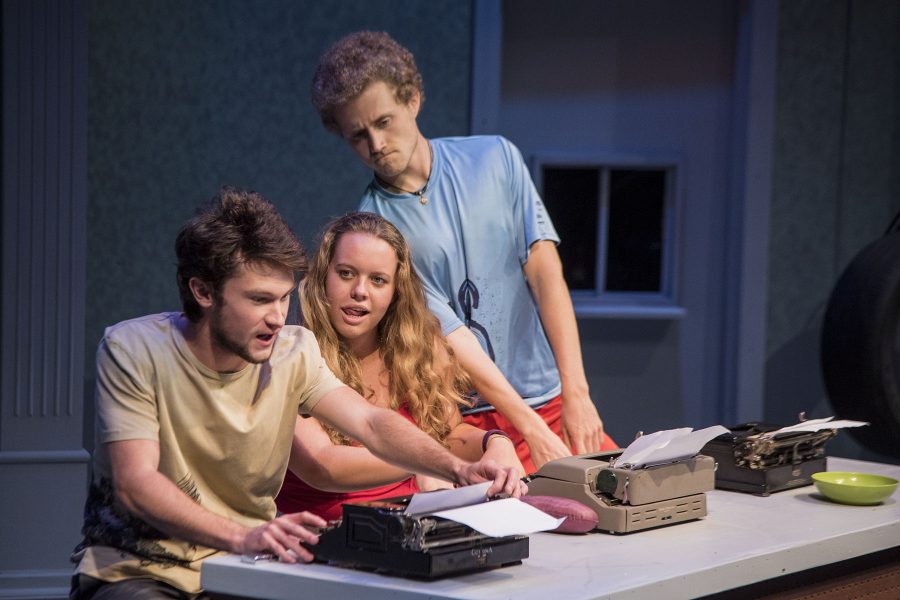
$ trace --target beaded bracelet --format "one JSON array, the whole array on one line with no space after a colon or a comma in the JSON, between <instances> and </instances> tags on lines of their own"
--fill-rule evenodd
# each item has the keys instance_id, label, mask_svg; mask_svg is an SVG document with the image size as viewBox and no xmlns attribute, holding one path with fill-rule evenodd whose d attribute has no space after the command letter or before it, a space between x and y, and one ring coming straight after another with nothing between
<instances>
[{"instance_id":1,"label":"beaded bracelet","mask_svg":"<svg viewBox=\"0 0 900 600\"><path fill-rule=\"evenodd\" d=\"M491 437L496 435L504 437L507 439L511 439L509 435L503 431L499 429L493 429L486 432L482 440L482 450L483 454L486 451L489 440Z\"/></svg>"}]
</instances>

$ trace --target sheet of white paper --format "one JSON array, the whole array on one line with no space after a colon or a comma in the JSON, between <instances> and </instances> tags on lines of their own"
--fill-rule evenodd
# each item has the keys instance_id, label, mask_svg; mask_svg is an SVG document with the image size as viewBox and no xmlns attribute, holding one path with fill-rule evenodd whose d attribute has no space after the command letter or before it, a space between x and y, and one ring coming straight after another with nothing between
<instances>
[{"instance_id":1,"label":"sheet of white paper","mask_svg":"<svg viewBox=\"0 0 900 600\"><path fill-rule=\"evenodd\" d=\"M434 513L436 516L452 520L466 525L485 535L500 537L512 535L522 535L555 529L563 522L565 518L555 518L536 508L513 498L506 498Z\"/></svg>"},{"instance_id":2,"label":"sheet of white paper","mask_svg":"<svg viewBox=\"0 0 900 600\"><path fill-rule=\"evenodd\" d=\"M674 439L664 448L658 450L646 458L645 464L649 465L666 463L691 457L699 453L707 442L720 435L731 432L726 428L720 425L715 425L683 435Z\"/></svg>"},{"instance_id":3,"label":"sheet of white paper","mask_svg":"<svg viewBox=\"0 0 900 600\"><path fill-rule=\"evenodd\" d=\"M698 453L708 441L725 433L729 433L728 429L720 425L716 425L697 431L692 431L688 428L656 432L663 435L650 434L655 436L647 447L641 447L638 452L629 453L630 445L616 461L616 466L625 467L635 469L650 465L663 464L692 457ZM647 436L642 436L631 445L640 442L642 438Z\"/></svg>"},{"instance_id":4,"label":"sheet of white paper","mask_svg":"<svg viewBox=\"0 0 900 600\"><path fill-rule=\"evenodd\" d=\"M827 428L833 428L837 429L841 428L854 427L869 425L869 423L860 421L850 420L845 420L837 420L829 422Z\"/></svg>"},{"instance_id":5,"label":"sheet of white paper","mask_svg":"<svg viewBox=\"0 0 900 600\"><path fill-rule=\"evenodd\" d=\"M827 423L833 419L833 417L824 417L826 418L821 418L802 421L793 425L784 427L774 432L770 432L767 436L776 433L785 433L798 430L803 430L802 427L813 427Z\"/></svg>"},{"instance_id":6,"label":"sheet of white paper","mask_svg":"<svg viewBox=\"0 0 900 600\"><path fill-rule=\"evenodd\" d=\"M816 419L805 421L770 432L763 434L763 437L774 437L786 434L800 432L816 432L825 429L839 429L851 427L856 427L868 425L868 422L849 420L832 420L834 417L825 417L827 418Z\"/></svg>"},{"instance_id":7,"label":"sheet of white paper","mask_svg":"<svg viewBox=\"0 0 900 600\"><path fill-rule=\"evenodd\" d=\"M405 514L413 515L434 513L438 511L484 502L486 498L486 493L492 482L481 483L452 489L414 494L405 510Z\"/></svg>"},{"instance_id":8,"label":"sheet of white paper","mask_svg":"<svg viewBox=\"0 0 900 600\"><path fill-rule=\"evenodd\" d=\"M689 427L660 431L640 436L631 443L615 461L615 465L622 465L638 463L642 462L645 457L659 448L662 448L669 444L671 440L678 436L688 434L693 430Z\"/></svg>"}]
</instances>

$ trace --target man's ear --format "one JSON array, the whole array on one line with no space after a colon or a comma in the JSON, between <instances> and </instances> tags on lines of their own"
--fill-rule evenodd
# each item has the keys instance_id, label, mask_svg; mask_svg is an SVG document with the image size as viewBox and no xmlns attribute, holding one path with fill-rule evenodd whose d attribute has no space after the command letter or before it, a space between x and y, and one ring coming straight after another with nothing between
<instances>
[{"instance_id":1,"label":"man's ear","mask_svg":"<svg viewBox=\"0 0 900 600\"><path fill-rule=\"evenodd\" d=\"M189 287L195 300L200 307L207 309L213 305L214 301L214 296L212 288L208 283L196 277L192 277L189 281Z\"/></svg>"},{"instance_id":2,"label":"man's ear","mask_svg":"<svg viewBox=\"0 0 900 600\"><path fill-rule=\"evenodd\" d=\"M421 96L420 92L416 90L413 94L408 103L409 108L413 113L414 117L418 117L419 112L421 107Z\"/></svg>"}]
</instances>

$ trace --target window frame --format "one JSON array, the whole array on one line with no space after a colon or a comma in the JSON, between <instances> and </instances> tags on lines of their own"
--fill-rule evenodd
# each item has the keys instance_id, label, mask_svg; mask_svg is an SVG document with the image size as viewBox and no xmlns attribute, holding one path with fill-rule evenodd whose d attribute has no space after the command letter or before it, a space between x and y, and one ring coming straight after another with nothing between
<instances>
[{"instance_id":1,"label":"window frame","mask_svg":"<svg viewBox=\"0 0 900 600\"><path fill-rule=\"evenodd\" d=\"M576 316L587 318L633 318L682 319L686 314L686 309L679 304L680 240L683 201L682 184L679 174L683 172L680 160L661 156L633 156L602 154L578 154L543 151L533 154L529 165L536 188L543 199L543 168L599 169L598 213L595 279L598 287L593 290L570 290ZM610 171L618 169L649 170L663 170L666 175L666 193L663 202L663 213L660 292L614 292L604 291L607 262L607 245L609 221L609 185Z\"/></svg>"}]
</instances>

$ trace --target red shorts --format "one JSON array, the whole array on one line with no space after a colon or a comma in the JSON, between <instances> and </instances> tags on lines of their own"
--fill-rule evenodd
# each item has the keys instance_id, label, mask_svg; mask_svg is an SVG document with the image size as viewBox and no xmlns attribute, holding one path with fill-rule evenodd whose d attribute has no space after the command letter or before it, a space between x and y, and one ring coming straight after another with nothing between
<instances>
[{"instance_id":1,"label":"red shorts","mask_svg":"<svg viewBox=\"0 0 900 600\"><path fill-rule=\"evenodd\" d=\"M530 450L523 437L508 419L495 410L486 411L464 416L464 422L486 431L493 429L499 429L508 434L516 449L517 454L527 474L535 473L537 470L530 456ZM562 420L561 416L562 402L562 396L557 396L541 407L535 410L553 432L562 438ZM600 449L602 451L618 449L618 446L608 434L604 434Z\"/></svg>"}]
</instances>

